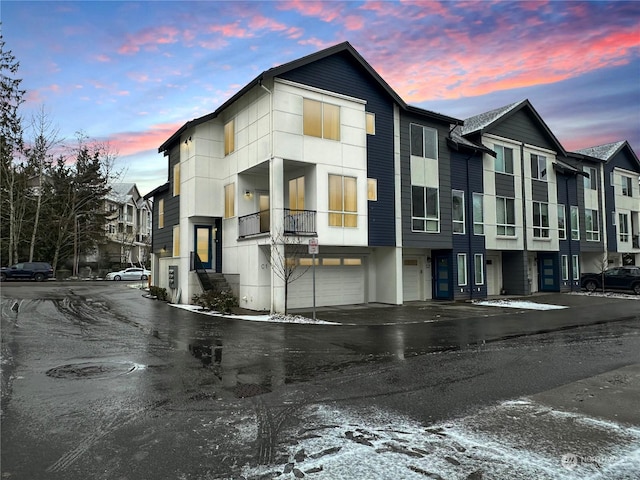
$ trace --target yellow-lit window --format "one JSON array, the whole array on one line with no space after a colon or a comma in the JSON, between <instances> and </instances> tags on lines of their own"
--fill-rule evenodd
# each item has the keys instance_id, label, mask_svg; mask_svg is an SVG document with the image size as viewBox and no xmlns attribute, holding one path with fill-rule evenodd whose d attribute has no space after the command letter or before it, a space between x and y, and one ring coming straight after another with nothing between
<instances>
[{"instance_id":1,"label":"yellow-lit window","mask_svg":"<svg viewBox=\"0 0 640 480\"><path fill-rule=\"evenodd\" d=\"M225 194L225 203L224 218L230 218L235 216L234 199L235 201L235 183L226 185L224 188Z\"/></svg>"},{"instance_id":2,"label":"yellow-lit window","mask_svg":"<svg viewBox=\"0 0 640 480\"><path fill-rule=\"evenodd\" d=\"M224 143L225 155L232 153L235 149L235 136L234 119L224 125Z\"/></svg>"},{"instance_id":3,"label":"yellow-lit window","mask_svg":"<svg viewBox=\"0 0 640 480\"><path fill-rule=\"evenodd\" d=\"M313 264L313 259L311 258L300 258L299 261L299 265L302 266L312 266ZM319 265L319 260L317 257L315 260L315 265Z\"/></svg>"},{"instance_id":4,"label":"yellow-lit window","mask_svg":"<svg viewBox=\"0 0 640 480\"><path fill-rule=\"evenodd\" d=\"M329 226L357 227L357 202L356 181L356 177L345 177L337 175L329 175Z\"/></svg>"},{"instance_id":5,"label":"yellow-lit window","mask_svg":"<svg viewBox=\"0 0 640 480\"><path fill-rule=\"evenodd\" d=\"M180 193L180 163L178 163L174 165L173 174L173 195L177 197Z\"/></svg>"},{"instance_id":6,"label":"yellow-lit window","mask_svg":"<svg viewBox=\"0 0 640 480\"><path fill-rule=\"evenodd\" d=\"M303 133L306 135L335 140L340 140L340 107L335 105L328 104L315 100L303 99Z\"/></svg>"},{"instance_id":7,"label":"yellow-lit window","mask_svg":"<svg viewBox=\"0 0 640 480\"><path fill-rule=\"evenodd\" d=\"M342 263L341 262L340 258L326 258L322 259L322 265L325 266L338 266Z\"/></svg>"},{"instance_id":8,"label":"yellow-lit window","mask_svg":"<svg viewBox=\"0 0 640 480\"><path fill-rule=\"evenodd\" d=\"M296 264L296 259L293 257L287 257L285 260L285 264L287 268L295 268Z\"/></svg>"},{"instance_id":9,"label":"yellow-lit window","mask_svg":"<svg viewBox=\"0 0 640 480\"><path fill-rule=\"evenodd\" d=\"M362 260L359 258L347 258L343 259L343 264L346 266L358 266L362 264Z\"/></svg>"},{"instance_id":10,"label":"yellow-lit window","mask_svg":"<svg viewBox=\"0 0 640 480\"><path fill-rule=\"evenodd\" d=\"M173 257L179 257L180 255L180 227L178 226L174 226L173 229Z\"/></svg>"},{"instance_id":11,"label":"yellow-lit window","mask_svg":"<svg viewBox=\"0 0 640 480\"><path fill-rule=\"evenodd\" d=\"M158 205L158 227L159 229L164 228L164 199L160 199Z\"/></svg>"},{"instance_id":12,"label":"yellow-lit window","mask_svg":"<svg viewBox=\"0 0 640 480\"><path fill-rule=\"evenodd\" d=\"M293 211L300 211L304 210L304 196L305 188L304 177L299 177L289 181L289 208Z\"/></svg>"},{"instance_id":13,"label":"yellow-lit window","mask_svg":"<svg viewBox=\"0 0 640 480\"><path fill-rule=\"evenodd\" d=\"M366 133L370 135L375 135L375 115L372 113L366 112Z\"/></svg>"},{"instance_id":14,"label":"yellow-lit window","mask_svg":"<svg viewBox=\"0 0 640 480\"><path fill-rule=\"evenodd\" d=\"M367 190L368 200L371 201L377 201L377 179L373 179L369 178L368 180L367 178Z\"/></svg>"}]
</instances>

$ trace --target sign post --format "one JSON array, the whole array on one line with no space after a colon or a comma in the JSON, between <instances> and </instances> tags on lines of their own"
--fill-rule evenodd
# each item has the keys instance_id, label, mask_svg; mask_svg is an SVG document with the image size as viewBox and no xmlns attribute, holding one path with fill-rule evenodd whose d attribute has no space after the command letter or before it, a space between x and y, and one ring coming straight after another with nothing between
<instances>
[{"instance_id":1,"label":"sign post","mask_svg":"<svg viewBox=\"0 0 640 480\"><path fill-rule=\"evenodd\" d=\"M313 320L316 320L316 298L315 291L316 293L315 282L315 274L316 256L319 252L318 238L313 238L309 239L309 244L308 251L312 256L312 285L313 307Z\"/></svg>"}]
</instances>

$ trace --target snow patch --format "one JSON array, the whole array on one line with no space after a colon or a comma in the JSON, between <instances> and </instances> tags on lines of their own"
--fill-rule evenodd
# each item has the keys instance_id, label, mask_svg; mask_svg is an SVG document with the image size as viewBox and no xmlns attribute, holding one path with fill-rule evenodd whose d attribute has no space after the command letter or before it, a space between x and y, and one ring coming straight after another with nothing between
<instances>
[{"instance_id":1,"label":"snow patch","mask_svg":"<svg viewBox=\"0 0 640 480\"><path fill-rule=\"evenodd\" d=\"M500 300L472 301L473 305L485 306L489 306L509 308L527 309L534 310L545 310L564 309L569 308L566 306L538 303L527 301L502 299Z\"/></svg>"},{"instance_id":2,"label":"snow patch","mask_svg":"<svg viewBox=\"0 0 640 480\"><path fill-rule=\"evenodd\" d=\"M224 314L216 311L204 310L202 307L194 305L176 304L170 304L171 306L182 309L201 314L211 316L239 320L243 320L260 322L283 323L308 324L337 325L342 325L339 323L312 319L298 315L289 315L275 314L271 315L267 314L259 315L246 315Z\"/></svg>"}]
</instances>

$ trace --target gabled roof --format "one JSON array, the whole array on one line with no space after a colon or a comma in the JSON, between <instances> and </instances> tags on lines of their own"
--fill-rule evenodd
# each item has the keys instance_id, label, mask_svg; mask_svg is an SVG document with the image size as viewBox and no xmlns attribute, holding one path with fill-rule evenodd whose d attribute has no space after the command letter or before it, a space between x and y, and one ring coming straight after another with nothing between
<instances>
[{"instance_id":1,"label":"gabled roof","mask_svg":"<svg viewBox=\"0 0 640 480\"><path fill-rule=\"evenodd\" d=\"M590 156L607 162L620 152L620 151L626 147L635 161L640 165L640 161L635 153L627 141L620 141L611 143L587 148L578 150L575 152L577 153Z\"/></svg>"},{"instance_id":2,"label":"gabled roof","mask_svg":"<svg viewBox=\"0 0 640 480\"><path fill-rule=\"evenodd\" d=\"M458 125L453 128L450 132L450 136L447 139L449 146L455 150L480 151L488 154L494 157L497 155L493 150L485 146L481 143L477 143L463 137L461 134L462 127Z\"/></svg>"},{"instance_id":3,"label":"gabled roof","mask_svg":"<svg viewBox=\"0 0 640 480\"><path fill-rule=\"evenodd\" d=\"M156 188L150 192L146 194L143 198L146 200L150 199L159 194L165 192L169 190L170 183L166 181L166 183Z\"/></svg>"},{"instance_id":4,"label":"gabled roof","mask_svg":"<svg viewBox=\"0 0 640 480\"><path fill-rule=\"evenodd\" d=\"M435 119L451 123L462 124L461 120L407 105L404 101L371 66L355 49L349 42L344 42L270 69L261 73L225 102L217 108L214 112L190 121L186 123L158 148L159 153L165 152L179 139L181 134L188 129L217 117L227 108L253 88L262 84L264 80L280 76L287 72L336 54L344 52L350 54L353 58L386 92L396 102L404 109L430 116Z\"/></svg>"},{"instance_id":5,"label":"gabled roof","mask_svg":"<svg viewBox=\"0 0 640 480\"><path fill-rule=\"evenodd\" d=\"M137 203L141 197L139 192L135 183L115 183L111 185L111 191L108 193L107 198L109 200L118 203L125 203L131 200Z\"/></svg>"},{"instance_id":6,"label":"gabled roof","mask_svg":"<svg viewBox=\"0 0 640 480\"><path fill-rule=\"evenodd\" d=\"M523 109L529 110L541 127L553 142L556 149L560 154L567 155L564 148L546 124L528 99L526 99L486 112L464 119L464 125L461 130L461 134L465 137L477 133L481 134L498 124L506 120L517 112Z\"/></svg>"}]
</instances>

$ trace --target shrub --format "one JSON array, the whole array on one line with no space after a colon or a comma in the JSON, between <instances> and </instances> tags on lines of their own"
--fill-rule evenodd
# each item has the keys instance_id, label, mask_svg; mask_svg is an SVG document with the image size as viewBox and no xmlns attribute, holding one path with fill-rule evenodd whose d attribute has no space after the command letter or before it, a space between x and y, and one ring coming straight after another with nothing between
<instances>
[{"instance_id":1,"label":"shrub","mask_svg":"<svg viewBox=\"0 0 640 480\"><path fill-rule=\"evenodd\" d=\"M197 294L193 295L192 299L192 303L201 307L207 310L213 310L222 313L230 313L232 308L238 306L238 301L231 291L222 291L220 292L208 291L199 295Z\"/></svg>"},{"instance_id":2,"label":"shrub","mask_svg":"<svg viewBox=\"0 0 640 480\"><path fill-rule=\"evenodd\" d=\"M166 301L167 299L167 290L164 288L156 286L150 286L149 289L149 293L151 296L155 296L158 300Z\"/></svg>"}]
</instances>

